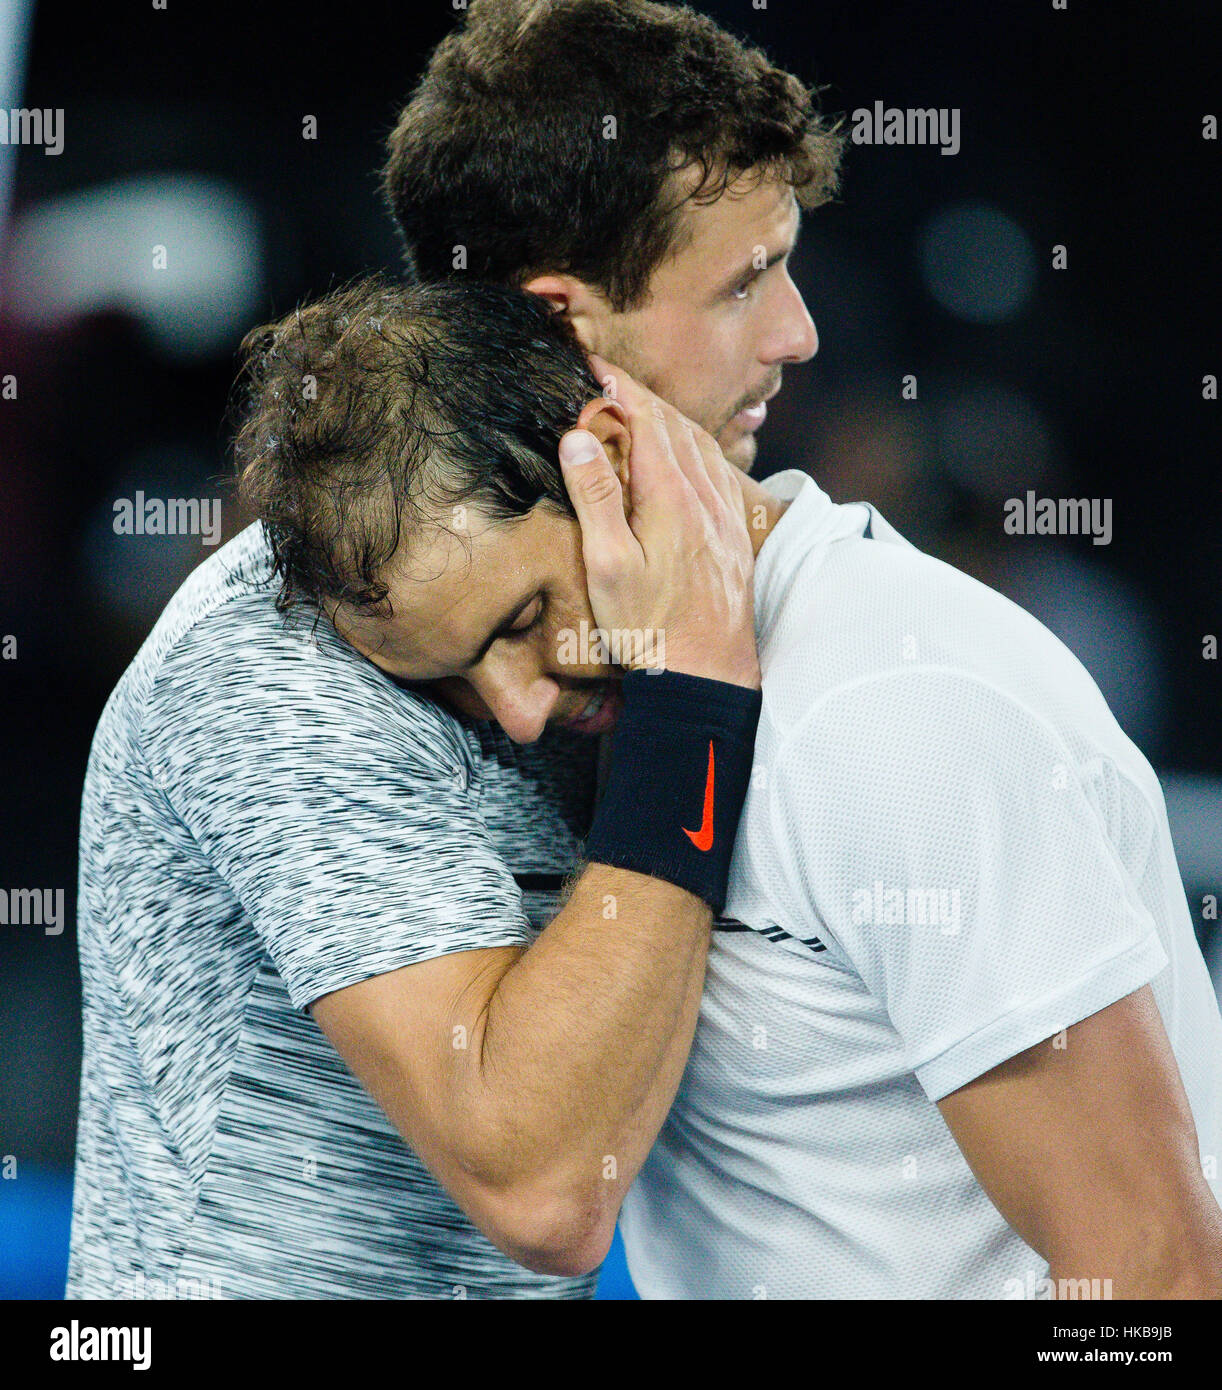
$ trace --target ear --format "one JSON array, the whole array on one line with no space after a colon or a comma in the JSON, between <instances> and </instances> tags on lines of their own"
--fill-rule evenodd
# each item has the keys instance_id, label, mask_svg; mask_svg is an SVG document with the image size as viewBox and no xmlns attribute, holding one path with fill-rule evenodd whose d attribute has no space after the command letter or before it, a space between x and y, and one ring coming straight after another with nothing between
<instances>
[{"instance_id":1,"label":"ear","mask_svg":"<svg viewBox=\"0 0 1222 1390\"><path fill-rule=\"evenodd\" d=\"M626 514L630 509L628 502L630 477L629 464L631 437L626 415L619 401L600 396L592 399L585 405L573 427L589 431L598 439L619 479L624 493Z\"/></svg>"},{"instance_id":2,"label":"ear","mask_svg":"<svg viewBox=\"0 0 1222 1390\"><path fill-rule=\"evenodd\" d=\"M600 352L601 327L610 311L605 299L583 281L571 275L560 273L549 273L536 276L523 284L522 288L543 298L569 321L579 341L587 352Z\"/></svg>"}]
</instances>

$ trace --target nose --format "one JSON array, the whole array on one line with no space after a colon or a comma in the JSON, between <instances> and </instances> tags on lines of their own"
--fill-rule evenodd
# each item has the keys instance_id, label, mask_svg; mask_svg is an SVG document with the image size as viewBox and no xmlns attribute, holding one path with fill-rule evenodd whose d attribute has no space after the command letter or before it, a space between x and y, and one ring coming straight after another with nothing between
<instances>
[{"instance_id":1,"label":"nose","mask_svg":"<svg viewBox=\"0 0 1222 1390\"><path fill-rule=\"evenodd\" d=\"M515 672L502 666L489 666L486 659L483 669L473 672L469 678L470 684L493 718L515 743L530 744L539 739L557 703L559 688L555 681L540 673L530 674Z\"/></svg>"},{"instance_id":2,"label":"nose","mask_svg":"<svg viewBox=\"0 0 1222 1390\"><path fill-rule=\"evenodd\" d=\"M767 364L798 363L810 360L818 351L819 343L817 331L799 290L786 271L781 288L782 302L774 320L764 359Z\"/></svg>"}]
</instances>

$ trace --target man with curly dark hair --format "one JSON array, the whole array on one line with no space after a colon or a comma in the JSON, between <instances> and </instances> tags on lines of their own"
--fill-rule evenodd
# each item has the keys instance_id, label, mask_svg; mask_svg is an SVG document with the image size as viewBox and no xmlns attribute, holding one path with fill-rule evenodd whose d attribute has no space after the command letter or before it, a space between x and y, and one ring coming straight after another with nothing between
<instances>
[{"instance_id":1,"label":"man with curly dark hair","mask_svg":"<svg viewBox=\"0 0 1222 1390\"><path fill-rule=\"evenodd\" d=\"M473 0L463 23L441 42L390 136L382 186L403 236L409 272L424 279L478 279L532 290L563 312L588 350L621 367L715 436L728 460L749 469L768 402L780 388L783 367L809 359L818 348L815 328L787 269L803 210L816 209L837 193L843 141L838 123L819 115L813 94L798 79L691 8L632 0Z\"/></svg>"}]
</instances>

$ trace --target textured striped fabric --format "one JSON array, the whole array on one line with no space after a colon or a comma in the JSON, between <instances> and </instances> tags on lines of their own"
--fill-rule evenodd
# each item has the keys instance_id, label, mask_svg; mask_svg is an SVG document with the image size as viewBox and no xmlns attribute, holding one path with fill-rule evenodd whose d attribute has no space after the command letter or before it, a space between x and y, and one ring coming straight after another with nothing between
<instances>
[{"instance_id":1,"label":"textured striped fabric","mask_svg":"<svg viewBox=\"0 0 1222 1390\"><path fill-rule=\"evenodd\" d=\"M68 1297L589 1297L597 1278L547 1278L515 1266L471 1225L340 1061L304 1007L327 991L447 952L526 943L553 912L556 885L573 864L592 812L597 744L555 730L531 747L516 747L494 725L462 723L390 682L321 623L316 631L275 614L264 535L252 526L196 571L173 600L108 702L94 741L83 798L78 926L84 1001L84 1048Z\"/></svg>"}]
</instances>

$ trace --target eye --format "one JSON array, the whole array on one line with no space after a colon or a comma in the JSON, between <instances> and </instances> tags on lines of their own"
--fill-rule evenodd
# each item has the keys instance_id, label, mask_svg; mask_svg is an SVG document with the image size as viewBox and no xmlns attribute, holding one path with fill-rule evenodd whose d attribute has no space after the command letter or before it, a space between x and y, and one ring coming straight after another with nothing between
<instances>
[{"instance_id":1,"label":"eye","mask_svg":"<svg viewBox=\"0 0 1222 1390\"><path fill-rule=\"evenodd\" d=\"M750 298L750 292L755 280L754 276L734 288L731 292L731 298L739 302L744 302Z\"/></svg>"},{"instance_id":2,"label":"eye","mask_svg":"<svg viewBox=\"0 0 1222 1390\"><path fill-rule=\"evenodd\" d=\"M544 606L543 599L540 594L531 605L519 615L513 626L504 635L513 638L524 635L536 626L541 618Z\"/></svg>"}]
</instances>

